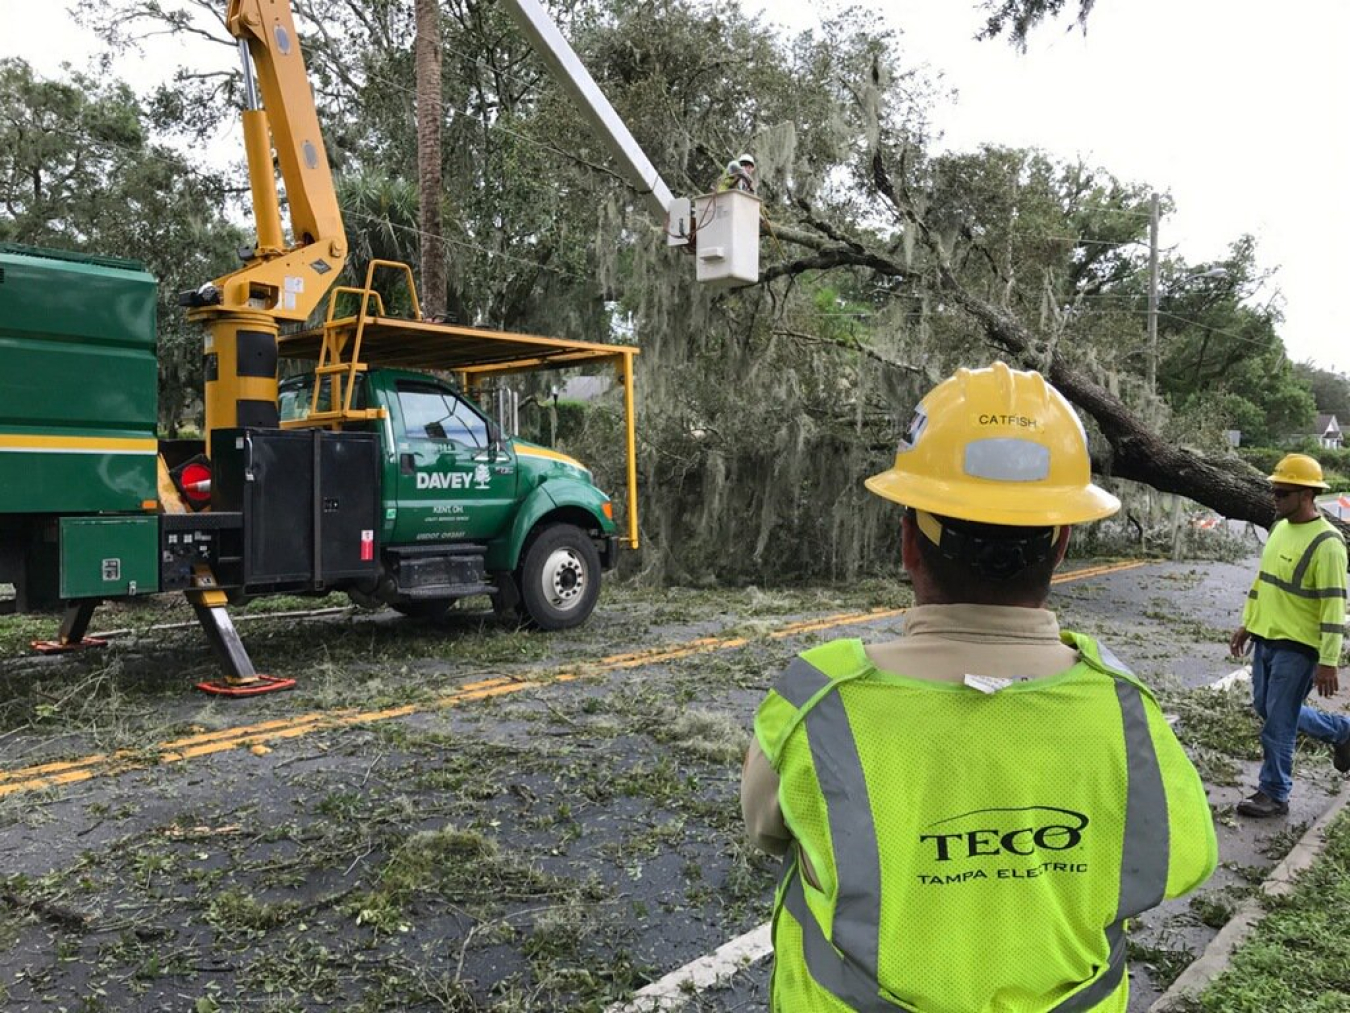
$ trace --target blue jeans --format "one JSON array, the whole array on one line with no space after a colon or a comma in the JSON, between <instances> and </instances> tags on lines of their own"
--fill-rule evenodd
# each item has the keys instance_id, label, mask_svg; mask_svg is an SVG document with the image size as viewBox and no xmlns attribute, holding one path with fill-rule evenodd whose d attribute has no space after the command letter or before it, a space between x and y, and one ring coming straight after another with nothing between
<instances>
[{"instance_id":1,"label":"blue jeans","mask_svg":"<svg viewBox=\"0 0 1350 1013\"><path fill-rule=\"evenodd\" d=\"M1259 789L1275 801L1286 802L1292 789L1293 759L1297 732L1328 743L1338 744L1350 738L1350 719L1326 713L1302 704L1313 686L1317 660L1298 651L1260 640L1255 643L1252 666L1253 707L1264 722L1261 735L1264 757L1259 777Z\"/></svg>"}]
</instances>

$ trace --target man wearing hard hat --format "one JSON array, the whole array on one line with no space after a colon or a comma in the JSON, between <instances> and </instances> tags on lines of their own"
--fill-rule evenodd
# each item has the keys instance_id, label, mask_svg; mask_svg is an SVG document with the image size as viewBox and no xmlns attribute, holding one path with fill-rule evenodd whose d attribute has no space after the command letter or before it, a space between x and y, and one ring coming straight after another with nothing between
<instances>
[{"instance_id":1,"label":"man wearing hard hat","mask_svg":"<svg viewBox=\"0 0 1350 1013\"><path fill-rule=\"evenodd\" d=\"M1214 828L1203 785L1148 689L1105 649L1086 636L1062 631L1046 604L1052 572L1065 554L1070 527L1112 515L1119 500L1092 483L1085 433L1070 404L1039 375L996 363L989 369L961 370L922 399L890 470L867 479L870 491L904 505L902 554L916 597L902 639L878 645L840 639L805 651L782 673L757 712L742 782L742 811L754 842L785 857L773 918L772 1010L1098 1011L1124 1013L1127 1001L1124 921L1205 881L1217 862Z\"/></svg>"},{"instance_id":2,"label":"man wearing hard hat","mask_svg":"<svg viewBox=\"0 0 1350 1013\"><path fill-rule=\"evenodd\" d=\"M1242 623L1230 638L1230 649L1237 658L1254 642L1251 670L1254 708L1264 722L1261 735L1263 760L1256 792L1236 806L1238 814L1259 818L1288 814L1296 732L1332 744L1335 769L1350 773L1350 719L1311 708L1302 703L1314 685L1323 698L1336 693L1345 619L1347 584L1347 550L1341 534L1321 514L1314 497L1327 488L1319 462L1305 454L1290 454L1281 459L1271 476L1276 518L1262 553L1260 568L1244 606Z\"/></svg>"},{"instance_id":3,"label":"man wearing hard hat","mask_svg":"<svg viewBox=\"0 0 1350 1013\"><path fill-rule=\"evenodd\" d=\"M755 176L756 167L755 160L751 154L744 153L735 160L728 163L718 186L718 191L738 190L754 194L756 189Z\"/></svg>"}]
</instances>

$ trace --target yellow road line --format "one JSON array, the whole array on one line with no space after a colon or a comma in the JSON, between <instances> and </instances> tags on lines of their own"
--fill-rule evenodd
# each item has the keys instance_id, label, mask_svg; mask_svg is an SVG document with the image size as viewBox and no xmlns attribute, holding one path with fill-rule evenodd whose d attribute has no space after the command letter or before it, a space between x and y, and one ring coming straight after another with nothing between
<instances>
[{"instance_id":1,"label":"yellow road line","mask_svg":"<svg viewBox=\"0 0 1350 1013\"><path fill-rule=\"evenodd\" d=\"M373 723L454 707L463 703L511 694L553 683L573 681L581 677L574 673L563 672L541 679L488 678L461 686L457 691L426 703L409 704L378 710L350 708L333 711L319 711L165 741L144 751L126 750L0 772L0 797L155 766L302 736L313 732ZM663 663L691 656L738 648L752 642L749 636L705 637L674 647L659 647L604 657L593 667L596 672L607 672ZM907 612L906 608L883 608L791 623L765 634L775 641L804 633L892 618ZM1145 566L1145 561L1130 561L1067 572L1054 576L1052 583L1060 584Z\"/></svg>"}]
</instances>

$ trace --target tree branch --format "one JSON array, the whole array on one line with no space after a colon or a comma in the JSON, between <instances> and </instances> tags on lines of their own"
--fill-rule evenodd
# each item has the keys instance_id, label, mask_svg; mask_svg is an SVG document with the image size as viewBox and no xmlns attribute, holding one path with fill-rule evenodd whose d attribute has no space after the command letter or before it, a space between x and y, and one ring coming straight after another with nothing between
<instances>
[{"instance_id":1,"label":"tree branch","mask_svg":"<svg viewBox=\"0 0 1350 1013\"><path fill-rule=\"evenodd\" d=\"M850 341L838 340L792 329L775 327L771 330L772 334L787 337L810 344L826 345L848 351L855 351L886 367L911 373L927 379L931 379L927 370L911 364L888 359L856 339Z\"/></svg>"}]
</instances>

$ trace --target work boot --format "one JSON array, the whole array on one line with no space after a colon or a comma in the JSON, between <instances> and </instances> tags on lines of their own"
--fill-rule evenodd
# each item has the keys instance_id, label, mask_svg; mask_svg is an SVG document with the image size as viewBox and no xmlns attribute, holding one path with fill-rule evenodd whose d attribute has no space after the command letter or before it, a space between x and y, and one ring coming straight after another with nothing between
<instances>
[{"instance_id":1,"label":"work boot","mask_svg":"<svg viewBox=\"0 0 1350 1013\"><path fill-rule=\"evenodd\" d=\"M1290 811L1287 802L1276 801L1258 789L1254 794L1240 802L1236 808L1237 813L1244 816L1259 818L1264 818L1285 815Z\"/></svg>"},{"instance_id":2,"label":"work boot","mask_svg":"<svg viewBox=\"0 0 1350 1013\"><path fill-rule=\"evenodd\" d=\"M1350 737L1347 740L1334 746L1333 749L1333 763L1336 770L1343 773L1350 773Z\"/></svg>"}]
</instances>

